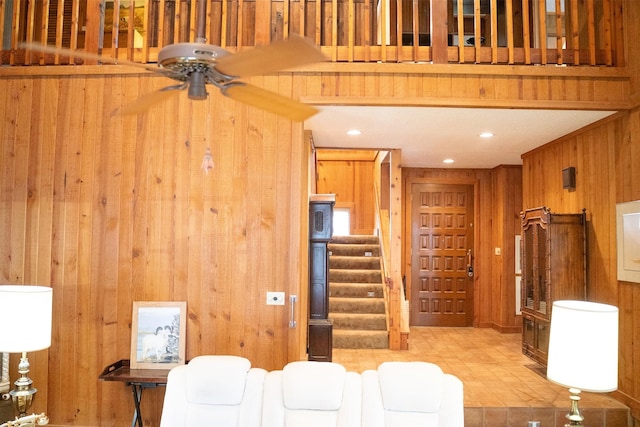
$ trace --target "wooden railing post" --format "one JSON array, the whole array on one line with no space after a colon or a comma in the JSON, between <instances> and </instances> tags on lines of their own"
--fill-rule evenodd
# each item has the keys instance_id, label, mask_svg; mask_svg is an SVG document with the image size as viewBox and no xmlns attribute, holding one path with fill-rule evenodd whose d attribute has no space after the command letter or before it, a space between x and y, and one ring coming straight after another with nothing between
<instances>
[{"instance_id":1,"label":"wooden railing post","mask_svg":"<svg viewBox=\"0 0 640 427\"><path fill-rule=\"evenodd\" d=\"M439 0L431 0L431 35L432 57L433 63L440 64L448 62L448 18L448 2Z\"/></svg>"}]
</instances>

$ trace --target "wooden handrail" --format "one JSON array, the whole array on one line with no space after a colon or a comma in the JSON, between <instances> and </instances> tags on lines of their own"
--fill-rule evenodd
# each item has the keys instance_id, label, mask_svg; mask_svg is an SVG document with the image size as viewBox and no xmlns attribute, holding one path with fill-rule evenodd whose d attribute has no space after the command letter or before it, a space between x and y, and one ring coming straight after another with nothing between
<instances>
[{"instance_id":1,"label":"wooden handrail","mask_svg":"<svg viewBox=\"0 0 640 427\"><path fill-rule=\"evenodd\" d=\"M207 0L206 21L203 26L207 42L234 51L288 37L292 34L301 34L315 41L333 62L403 62L493 64L625 66L620 44L612 42L623 37L620 23L613 22L624 18L614 12L622 0L557 0L550 2L543 0L446 0L435 2L422 0ZM59 47L144 63L156 61L158 50L167 44L195 40L197 35L197 8L201 1L149 0L133 0L126 3L119 0L52 0L43 2L8 1L0 2L0 39L2 43L1 65L74 64L89 63L59 55L53 56L19 49L22 42L37 42Z\"/></svg>"}]
</instances>

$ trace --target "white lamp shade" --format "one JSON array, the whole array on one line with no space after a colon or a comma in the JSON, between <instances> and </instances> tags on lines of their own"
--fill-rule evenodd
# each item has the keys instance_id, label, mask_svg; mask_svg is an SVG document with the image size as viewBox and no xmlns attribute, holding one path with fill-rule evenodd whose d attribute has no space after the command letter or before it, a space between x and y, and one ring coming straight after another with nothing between
<instances>
[{"instance_id":1,"label":"white lamp shade","mask_svg":"<svg viewBox=\"0 0 640 427\"><path fill-rule=\"evenodd\" d=\"M610 305L584 301L555 301L552 308L547 369L547 378L557 384L586 391L599 392L609 392L617 389L618 373L618 308Z\"/></svg>"},{"instance_id":2,"label":"white lamp shade","mask_svg":"<svg viewBox=\"0 0 640 427\"><path fill-rule=\"evenodd\" d=\"M52 288L48 287L24 285L1 285L0 290L0 313L7 324L0 331L0 352L16 353L37 351L50 347L51 343L52 309Z\"/></svg>"}]
</instances>

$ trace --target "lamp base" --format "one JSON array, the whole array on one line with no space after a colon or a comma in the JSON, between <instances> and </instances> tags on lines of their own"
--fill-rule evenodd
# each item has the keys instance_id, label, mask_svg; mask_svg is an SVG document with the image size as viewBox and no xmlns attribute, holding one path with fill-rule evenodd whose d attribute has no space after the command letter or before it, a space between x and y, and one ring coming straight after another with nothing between
<instances>
[{"instance_id":1,"label":"lamp base","mask_svg":"<svg viewBox=\"0 0 640 427\"><path fill-rule=\"evenodd\" d=\"M18 373L22 376L15 381L15 389L10 391L9 394L11 396L14 406L20 417L24 417L31 406L34 396L38 389L32 387L33 381L27 376L29 372L30 366L26 352L23 352L18 367Z\"/></svg>"},{"instance_id":2,"label":"lamp base","mask_svg":"<svg viewBox=\"0 0 640 427\"><path fill-rule=\"evenodd\" d=\"M570 398L571 400L571 405L570 412L566 416L570 423L565 424L565 427L583 427L583 423L584 418L581 413L578 404L580 397L581 389L571 388L568 390L571 394Z\"/></svg>"}]
</instances>

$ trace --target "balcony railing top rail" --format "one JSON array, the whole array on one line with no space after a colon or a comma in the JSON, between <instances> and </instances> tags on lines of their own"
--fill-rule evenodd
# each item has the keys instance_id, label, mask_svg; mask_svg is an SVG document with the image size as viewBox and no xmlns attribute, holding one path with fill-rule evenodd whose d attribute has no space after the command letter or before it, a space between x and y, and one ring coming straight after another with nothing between
<instances>
[{"instance_id":1,"label":"balcony railing top rail","mask_svg":"<svg viewBox=\"0 0 640 427\"><path fill-rule=\"evenodd\" d=\"M392 62L506 64L521 65L624 66L621 0L207 0L203 28L207 42L234 51L288 37L292 34L301 34L313 40L333 62ZM81 64L83 60L69 55L41 53L22 48L23 42L42 43L59 48L97 54L107 58L153 64L161 47L172 43L196 40L200 19L197 6L200 0L0 0L0 40L2 44L1 65Z\"/></svg>"}]
</instances>

